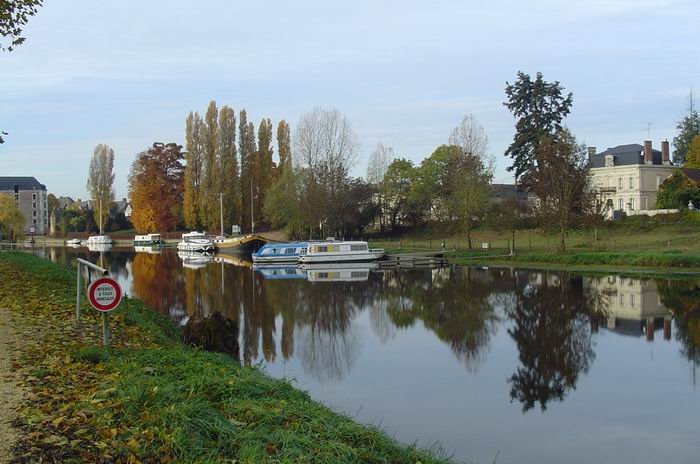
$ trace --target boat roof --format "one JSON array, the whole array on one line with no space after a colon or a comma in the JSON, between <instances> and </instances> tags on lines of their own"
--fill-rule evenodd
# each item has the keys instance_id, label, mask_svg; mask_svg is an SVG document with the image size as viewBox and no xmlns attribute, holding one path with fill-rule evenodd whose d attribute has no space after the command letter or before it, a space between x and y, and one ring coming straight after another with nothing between
<instances>
[{"instance_id":1,"label":"boat roof","mask_svg":"<svg viewBox=\"0 0 700 464\"><path fill-rule=\"evenodd\" d=\"M313 242L314 245L338 245L357 244L367 244L367 242L365 241L350 241L335 240L331 241L327 241Z\"/></svg>"},{"instance_id":2,"label":"boat roof","mask_svg":"<svg viewBox=\"0 0 700 464\"><path fill-rule=\"evenodd\" d=\"M307 246L307 242L291 242L287 243L268 243L264 245L259 249L268 248L295 248Z\"/></svg>"}]
</instances>

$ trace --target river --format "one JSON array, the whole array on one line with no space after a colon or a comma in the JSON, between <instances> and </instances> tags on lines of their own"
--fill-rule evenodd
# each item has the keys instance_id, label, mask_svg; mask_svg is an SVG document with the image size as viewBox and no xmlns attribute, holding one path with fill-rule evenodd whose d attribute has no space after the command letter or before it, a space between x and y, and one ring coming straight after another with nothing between
<instances>
[{"instance_id":1,"label":"river","mask_svg":"<svg viewBox=\"0 0 700 464\"><path fill-rule=\"evenodd\" d=\"M319 401L362 422L378 425L402 442L440 447L460 461L511 463L687 463L700 461L696 436L700 407L697 367L700 361L700 279L657 279L503 268L454 267L432 270L321 269L306 273L294 268L258 271L245 258L181 259L173 250L136 254L133 249L116 249L101 255L84 249L48 248L36 252L63 265L71 263L79 256L105 265L127 292L184 325L193 325L217 312L231 321L224 336L239 342L219 345L240 363L259 365L272 376L288 378Z\"/></svg>"}]
</instances>

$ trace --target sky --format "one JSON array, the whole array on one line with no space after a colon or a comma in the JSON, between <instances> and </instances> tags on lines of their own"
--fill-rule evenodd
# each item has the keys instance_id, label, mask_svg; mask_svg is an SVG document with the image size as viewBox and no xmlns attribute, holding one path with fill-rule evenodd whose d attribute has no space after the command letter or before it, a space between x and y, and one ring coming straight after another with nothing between
<instances>
[{"instance_id":1,"label":"sky","mask_svg":"<svg viewBox=\"0 0 700 464\"><path fill-rule=\"evenodd\" d=\"M89 160L96 145L103 142L115 149L116 198L127 197L127 175L135 155L157 141L184 143L185 118L192 109L204 113L209 101L248 111L248 119L258 124L262 117L291 122L292 132L300 116L318 105L336 108L349 118L362 144L354 175L365 175L368 156L379 142L392 147L398 156L419 162L446 140L465 114L473 113L486 130L497 164L494 182L512 182L504 152L514 136L514 119L503 105L505 82L513 82L517 72L543 73L546 81L559 81L575 98L567 124L580 141L600 149L628 143L642 143L649 131L656 149L664 139L672 140L677 122L687 110L690 88L700 95L700 4L695 0L626 0L304 1L262 1L100 0L47 1L23 32L27 42L10 53L0 52L0 127L9 134L0 149L0 175L34 175L53 194L85 199Z\"/></svg>"}]
</instances>

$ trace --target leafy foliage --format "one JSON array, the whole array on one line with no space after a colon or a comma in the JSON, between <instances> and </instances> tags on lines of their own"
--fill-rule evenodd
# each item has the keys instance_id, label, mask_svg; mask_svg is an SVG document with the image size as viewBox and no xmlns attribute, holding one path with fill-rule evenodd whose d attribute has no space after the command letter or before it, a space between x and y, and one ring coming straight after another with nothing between
<instances>
[{"instance_id":1,"label":"leafy foliage","mask_svg":"<svg viewBox=\"0 0 700 464\"><path fill-rule=\"evenodd\" d=\"M0 3L0 36L9 39L9 44L0 43L0 51L6 51L11 52L15 47L20 45L26 40L22 35L22 30L26 25L31 17L35 15L43 4L43 0L6 0ZM0 136L0 144L3 140Z\"/></svg>"},{"instance_id":2,"label":"leafy foliage","mask_svg":"<svg viewBox=\"0 0 700 464\"><path fill-rule=\"evenodd\" d=\"M688 203L691 201L696 205L700 206L700 187L680 170L675 170L660 186L657 194L656 205L658 209L684 209L688 207Z\"/></svg>"},{"instance_id":3,"label":"leafy foliage","mask_svg":"<svg viewBox=\"0 0 700 464\"><path fill-rule=\"evenodd\" d=\"M506 83L506 91L507 100L504 104L517 119L514 139L505 154L513 159L513 163L507 170L515 172L516 180L531 172L541 164L539 157L539 146L545 138L552 139L562 132L562 120L569 114L573 99L572 94L564 95L563 88L558 81L551 83L544 81L542 73L538 72L534 80L529 75L519 71L517 80L512 84Z\"/></svg>"},{"instance_id":4,"label":"leafy foliage","mask_svg":"<svg viewBox=\"0 0 700 464\"><path fill-rule=\"evenodd\" d=\"M101 233L103 227L106 223L109 215L109 208L115 197L113 186L114 182L114 152L109 146L102 144L98 144L95 149L91 159L87 184L87 188L94 204L93 211L95 222L99 225Z\"/></svg>"},{"instance_id":5,"label":"leafy foliage","mask_svg":"<svg viewBox=\"0 0 700 464\"><path fill-rule=\"evenodd\" d=\"M138 155L137 159L133 162L129 179L129 191L133 210L131 219L136 230L141 233L152 233L158 231L164 232L174 230L180 222L182 212L184 168L182 164L183 157L182 146L172 143L154 143L152 147Z\"/></svg>"},{"instance_id":6,"label":"leafy foliage","mask_svg":"<svg viewBox=\"0 0 700 464\"><path fill-rule=\"evenodd\" d=\"M0 194L0 234L7 238L12 239L22 234L22 227L23 229L25 219L20 210L18 209L14 199L11 195L2 193L4 194Z\"/></svg>"},{"instance_id":7,"label":"leafy foliage","mask_svg":"<svg viewBox=\"0 0 700 464\"><path fill-rule=\"evenodd\" d=\"M680 120L677 125L677 133L673 140L674 147L673 160L676 165L684 165L690 144L696 136L700 135L700 115L694 108L693 96L691 92L690 99L690 103L687 115Z\"/></svg>"},{"instance_id":8,"label":"leafy foliage","mask_svg":"<svg viewBox=\"0 0 700 464\"><path fill-rule=\"evenodd\" d=\"M683 165L684 168L700 169L700 135L696 135L687 147L687 151Z\"/></svg>"}]
</instances>

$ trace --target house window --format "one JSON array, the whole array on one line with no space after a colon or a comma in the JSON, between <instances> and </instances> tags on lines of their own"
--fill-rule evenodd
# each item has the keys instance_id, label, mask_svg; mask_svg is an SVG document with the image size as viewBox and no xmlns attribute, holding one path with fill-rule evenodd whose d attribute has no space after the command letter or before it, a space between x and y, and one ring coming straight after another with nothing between
<instances>
[{"instance_id":1,"label":"house window","mask_svg":"<svg viewBox=\"0 0 700 464\"><path fill-rule=\"evenodd\" d=\"M624 296L625 295L621 294L619 296L619 304L622 306L624 306Z\"/></svg>"},{"instance_id":2,"label":"house window","mask_svg":"<svg viewBox=\"0 0 700 464\"><path fill-rule=\"evenodd\" d=\"M33 208L36 209L37 205L37 203L35 202L33 202Z\"/></svg>"},{"instance_id":3,"label":"house window","mask_svg":"<svg viewBox=\"0 0 700 464\"><path fill-rule=\"evenodd\" d=\"M636 199L632 198L630 200L630 210L635 210L635 200Z\"/></svg>"},{"instance_id":4,"label":"house window","mask_svg":"<svg viewBox=\"0 0 700 464\"><path fill-rule=\"evenodd\" d=\"M618 202L618 208L619 210L623 210L624 208L624 204L623 206L624 201L623 199L619 199Z\"/></svg>"},{"instance_id":5,"label":"house window","mask_svg":"<svg viewBox=\"0 0 700 464\"><path fill-rule=\"evenodd\" d=\"M633 308L635 305L635 296L636 295L632 294L630 296L630 304Z\"/></svg>"},{"instance_id":6,"label":"house window","mask_svg":"<svg viewBox=\"0 0 700 464\"><path fill-rule=\"evenodd\" d=\"M36 211L33 211L33 217L36 217Z\"/></svg>"},{"instance_id":7,"label":"house window","mask_svg":"<svg viewBox=\"0 0 700 464\"><path fill-rule=\"evenodd\" d=\"M34 193L32 194L32 198L34 201L38 198L37 197L36 193Z\"/></svg>"},{"instance_id":8,"label":"house window","mask_svg":"<svg viewBox=\"0 0 700 464\"><path fill-rule=\"evenodd\" d=\"M618 178L618 189L620 189L620 191L623 187L623 180L620 176L620 178Z\"/></svg>"},{"instance_id":9,"label":"house window","mask_svg":"<svg viewBox=\"0 0 700 464\"><path fill-rule=\"evenodd\" d=\"M629 177L628 179L629 189L633 189L634 187L634 179L633 177Z\"/></svg>"},{"instance_id":10,"label":"house window","mask_svg":"<svg viewBox=\"0 0 700 464\"><path fill-rule=\"evenodd\" d=\"M613 157L612 155L607 155L605 158L605 165L606 167L610 167L614 166L614 162Z\"/></svg>"}]
</instances>

